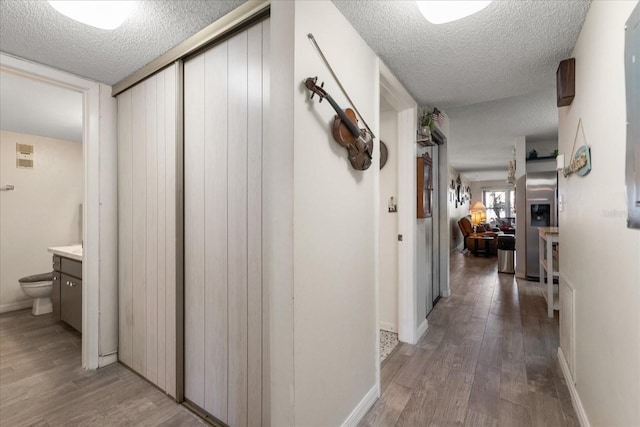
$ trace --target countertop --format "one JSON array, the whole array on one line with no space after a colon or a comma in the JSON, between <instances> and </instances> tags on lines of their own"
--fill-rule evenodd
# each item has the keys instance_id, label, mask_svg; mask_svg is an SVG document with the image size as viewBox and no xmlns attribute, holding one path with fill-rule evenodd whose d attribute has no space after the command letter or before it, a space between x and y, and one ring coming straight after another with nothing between
<instances>
[{"instance_id":1,"label":"countertop","mask_svg":"<svg viewBox=\"0 0 640 427\"><path fill-rule=\"evenodd\" d=\"M559 227L539 227L539 234L543 236L545 236L548 234L559 234Z\"/></svg>"},{"instance_id":2,"label":"countertop","mask_svg":"<svg viewBox=\"0 0 640 427\"><path fill-rule=\"evenodd\" d=\"M79 261L83 261L83 248L81 244L68 246L58 247L49 247L48 252L64 257Z\"/></svg>"}]
</instances>

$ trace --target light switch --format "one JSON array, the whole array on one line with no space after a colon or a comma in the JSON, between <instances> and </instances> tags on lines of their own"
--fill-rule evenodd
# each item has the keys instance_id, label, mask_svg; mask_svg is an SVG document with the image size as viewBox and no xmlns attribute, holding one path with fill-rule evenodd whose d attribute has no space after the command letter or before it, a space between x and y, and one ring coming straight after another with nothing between
<instances>
[{"instance_id":1,"label":"light switch","mask_svg":"<svg viewBox=\"0 0 640 427\"><path fill-rule=\"evenodd\" d=\"M558 198L558 206L559 212L563 212L564 210L564 195L560 194Z\"/></svg>"}]
</instances>

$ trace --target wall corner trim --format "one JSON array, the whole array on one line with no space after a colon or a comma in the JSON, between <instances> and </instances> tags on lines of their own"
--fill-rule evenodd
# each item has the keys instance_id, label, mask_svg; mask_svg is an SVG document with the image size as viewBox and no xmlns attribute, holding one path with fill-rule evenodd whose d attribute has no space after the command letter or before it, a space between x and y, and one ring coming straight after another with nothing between
<instances>
[{"instance_id":1,"label":"wall corner trim","mask_svg":"<svg viewBox=\"0 0 640 427\"><path fill-rule=\"evenodd\" d=\"M591 427L573 380L564 354L560 346L558 349L558 358L561 369L571 396L573 407L576 412L581 427Z\"/></svg>"},{"instance_id":2,"label":"wall corner trim","mask_svg":"<svg viewBox=\"0 0 640 427\"><path fill-rule=\"evenodd\" d=\"M118 360L118 356L117 352L107 355L103 356L99 356L98 364L98 368L101 368L112 364L117 362Z\"/></svg>"},{"instance_id":3,"label":"wall corner trim","mask_svg":"<svg viewBox=\"0 0 640 427\"><path fill-rule=\"evenodd\" d=\"M425 317L425 319L417 329L415 335L415 343L412 344L417 344L428 329L428 321Z\"/></svg>"},{"instance_id":4,"label":"wall corner trim","mask_svg":"<svg viewBox=\"0 0 640 427\"><path fill-rule=\"evenodd\" d=\"M342 424L341 427L353 427L357 426L364 417L369 410L375 403L378 398L379 394L379 385L374 385L366 394Z\"/></svg>"}]
</instances>

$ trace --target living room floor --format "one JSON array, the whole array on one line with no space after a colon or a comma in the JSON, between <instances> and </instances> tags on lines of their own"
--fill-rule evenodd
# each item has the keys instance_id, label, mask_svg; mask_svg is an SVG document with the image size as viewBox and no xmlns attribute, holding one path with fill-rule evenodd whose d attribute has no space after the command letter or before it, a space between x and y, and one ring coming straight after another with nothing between
<instances>
[{"instance_id":1,"label":"living room floor","mask_svg":"<svg viewBox=\"0 0 640 427\"><path fill-rule=\"evenodd\" d=\"M486 258L456 252L451 253L450 276L451 297L440 300L428 317L429 329L417 345L400 344L382 364L381 379L382 395L360 424L364 426L437 426L446 425L518 427L580 426L557 359L559 340L558 311L553 319L547 317L545 301L539 283L513 279L515 275L498 273L496 257Z\"/></svg>"}]
</instances>

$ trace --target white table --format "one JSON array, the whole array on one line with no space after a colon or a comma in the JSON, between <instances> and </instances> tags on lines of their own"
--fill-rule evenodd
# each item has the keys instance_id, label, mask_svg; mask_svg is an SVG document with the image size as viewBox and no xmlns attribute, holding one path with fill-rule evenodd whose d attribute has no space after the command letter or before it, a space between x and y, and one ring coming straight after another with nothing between
<instances>
[{"instance_id":1,"label":"white table","mask_svg":"<svg viewBox=\"0 0 640 427\"><path fill-rule=\"evenodd\" d=\"M559 310L559 303L554 306L554 291L553 286L555 277L559 278L559 272L553 270L553 245L559 243L559 227L539 227L539 258L540 262L539 271L539 281L541 286L544 286L546 277L547 290L546 294L548 317L554 318L554 309Z\"/></svg>"}]
</instances>

